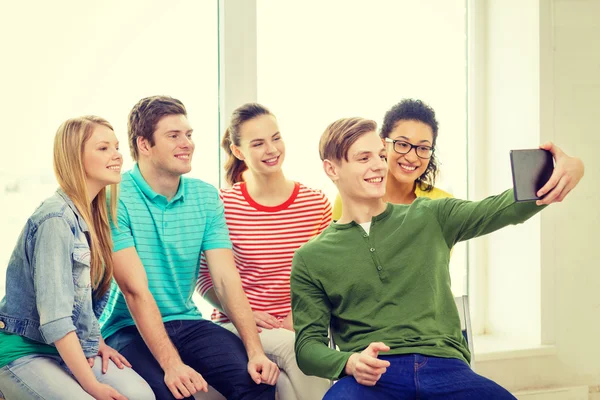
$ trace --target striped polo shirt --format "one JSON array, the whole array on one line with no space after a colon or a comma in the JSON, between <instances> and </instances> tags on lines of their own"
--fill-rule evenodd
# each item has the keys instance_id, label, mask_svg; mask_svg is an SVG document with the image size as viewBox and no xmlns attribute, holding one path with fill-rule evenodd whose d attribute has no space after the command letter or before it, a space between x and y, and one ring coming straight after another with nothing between
<instances>
[{"instance_id":1,"label":"striped polo shirt","mask_svg":"<svg viewBox=\"0 0 600 400\"><path fill-rule=\"evenodd\" d=\"M164 322L189 319L201 319L202 316L192 300L195 282L199 272L200 256L203 251L221 248L232 249L225 218L223 205L216 188L200 180L182 176L178 191L169 202L166 197L155 192L144 179L136 163L132 170L124 173L120 187L117 215L118 227L112 226L112 234L114 245L114 252L134 246L147 273L149 288L159 308ZM113 280L109 301L100 320L103 338L107 338L120 329L135 324L129 312L123 295Z\"/></svg>"},{"instance_id":2,"label":"striped polo shirt","mask_svg":"<svg viewBox=\"0 0 600 400\"><path fill-rule=\"evenodd\" d=\"M242 281L242 285L253 311L264 311L282 320L291 311L290 288L290 278L293 254L298 248L325 229L331 223L331 204L323 192L309 188L299 183L295 184L292 194L285 202L276 206L265 206L256 202L249 194L245 183L238 183L229 189L221 189L220 194L224 203L226 220L229 228L235 260ZM197 291L203 296L213 285L206 263L203 257L197 284ZM211 316L212 321L220 323L229 322L228 316L216 309Z\"/></svg>"}]
</instances>

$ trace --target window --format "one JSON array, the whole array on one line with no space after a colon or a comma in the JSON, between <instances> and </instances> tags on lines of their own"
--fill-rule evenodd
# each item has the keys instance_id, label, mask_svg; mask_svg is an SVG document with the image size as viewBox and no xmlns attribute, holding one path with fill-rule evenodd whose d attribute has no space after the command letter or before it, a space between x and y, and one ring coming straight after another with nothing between
<instances>
[{"instance_id":1,"label":"window","mask_svg":"<svg viewBox=\"0 0 600 400\"><path fill-rule=\"evenodd\" d=\"M94 3L72 1L38 2L33 13L29 3L12 2L3 5L0 35L3 52L0 80L3 95L0 99L0 109L4 111L3 124L4 145L0 147L0 199L2 235L0 242L0 298L4 295L5 270L14 245L26 220L41 201L53 193L57 186L52 169L52 151L54 132L65 119L86 114L100 115L111 122L121 143L125 171L133 165L127 142L127 115L134 104L145 96L164 94L179 98L186 105L196 141L196 150L191 175L218 186L218 77L217 2L186 0L169 3L141 0Z\"/></svg>"},{"instance_id":2,"label":"window","mask_svg":"<svg viewBox=\"0 0 600 400\"><path fill-rule=\"evenodd\" d=\"M271 109L277 117L288 149L285 166L286 175L311 187L323 189L332 202L336 195L336 188L324 175L318 153L318 140L327 125L340 117L360 116L376 120L380 126L386 111L403 98L418 98L433 106L439 123L438 155L442 163L441 172L436 185L459 198L467 198L467 145L466 12L464 0L415 2L408 0L389 0L372 3L338 0L326 1L308 0L301 3L277 2L257 0L257 85L258 101ZM457 295L467 293L466 243L456 245L452 255L451 270L453 291Z\"/></svg>"}]
</instances>

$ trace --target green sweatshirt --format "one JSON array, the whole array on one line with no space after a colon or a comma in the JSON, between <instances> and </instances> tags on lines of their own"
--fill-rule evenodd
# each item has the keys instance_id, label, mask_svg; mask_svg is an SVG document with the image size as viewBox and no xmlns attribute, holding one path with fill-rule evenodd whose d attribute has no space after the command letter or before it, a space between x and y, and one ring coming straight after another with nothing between
<instances>
[{"instance_id":1,"label":"green sweatshirt","mask_svg":"<svg viewBox=\"0 0 600 400\"><path fill-rule=\"evenodd\" d=\"M369 235L356 223L332 224L322 233L296 251L293 261L291 279L291 293L294 328L296 332L295 348L298 365L305 374L338 380L344 373L345 364L352 353L362 351L372 342L383 342L392 349L385 354L395 355L416 353L429 356L460 359L469 362L470 354L461 332L459 317L452 294L449 269L450 250L458 242L484 235L508 225L522 223L542 209L533 202L515 203L513 191L509 190L500 195L490 197L478 202L449 198L434 200L419 197L410 205L388 205L384 212L372 218ZM332 350L327 346L330 321L336 343L341 351Z\"/></svg>"}]
</instances>

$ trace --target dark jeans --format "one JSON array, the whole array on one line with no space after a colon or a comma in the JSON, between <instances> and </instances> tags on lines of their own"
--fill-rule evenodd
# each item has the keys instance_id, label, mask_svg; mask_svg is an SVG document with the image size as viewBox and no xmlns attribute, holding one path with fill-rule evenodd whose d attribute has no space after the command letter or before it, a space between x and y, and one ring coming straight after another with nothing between
<instances>
[{"instance_id":1,"label":"dark jeans","mask_svg":"<svg viewBox=\"0 0 600 400\"><path fill-rule=\"evenodd\" d=\"M323 400L334 400L338 399L349 400L357 399L364 400L376 399L403 400L478 400L482 399L493 400L516 399L508 391L492 381L475 373L465 362L457 359L431 357L415 354L408 355L384 356L378 357L389 361L390 365L375 386L369 387L357 383L354 377L344 377L332 386L325 396Z\"/></svg>"},{"instance_id":2,"label":"dark jeans","mask_svg":"<svg viewBox=\"0 0 600 400\"><path fill-rule=\"evenodd\" d=\"M183 362L201 374L206 381L228 399L245 400L267 399L271 400L275 398L275 386L263 384L257 385L251 378L247 370L248 359L243 343L236 335L221 327L209 321L203 320L179 320L165 323L166 331L181 357ZM154 392L157 400L167 400L175 399L164 382L164 372L149 350L135 326L131 326L120 330L109 337L106 341L108 345L116 349L124 355L132 365L133 369L146 380Z\"/></svg>"}]
</instances>

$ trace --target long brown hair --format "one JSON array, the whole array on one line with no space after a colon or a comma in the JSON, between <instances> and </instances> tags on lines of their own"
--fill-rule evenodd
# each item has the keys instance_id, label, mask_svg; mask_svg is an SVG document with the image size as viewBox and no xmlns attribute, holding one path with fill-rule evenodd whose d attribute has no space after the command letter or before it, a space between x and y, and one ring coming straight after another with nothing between
<instances>
[{"instance_id":1,"label":"long brown hair","mask_svg":"<svg viewBox=\"0 0 600 400\"><path fill-rule=\"evenodd\" d=\"M236 158L231 149L231 143L240 147L240 128L243 123L262 115L273 115L269 109L262 105L257 103L247 103L234 110L231 117L230 124L223 135L221 146L228 155L228 159L224 167L226 174L225 178L228 184L231 185L243 181L242 173L248 169L244 161Z\"/></svg>"},{"instance_id":2,"label":"long brown hair","mask_svg":"<svg viewBox=\"0 0 600 400\"><path fill-rule=\"evenodd\" d=\"M110 212L113 223L116 223L117 185L110 185L109 191L105 186L92 201L89 197L86 184L84 167L82 158L85 143L89 140L96 126L101 125L115 131L106 120L96 116L84 116L67 120L58 128L54 142L54 171L58 182L61 188L74 204L89 228L90 247L91 255L90 270L92 287L96 292L96 298L100 297L106 293L110 286L113 275L112 244L111 232L108 218L107 197L110 197Z\"/></svg>"}]
</instances>

